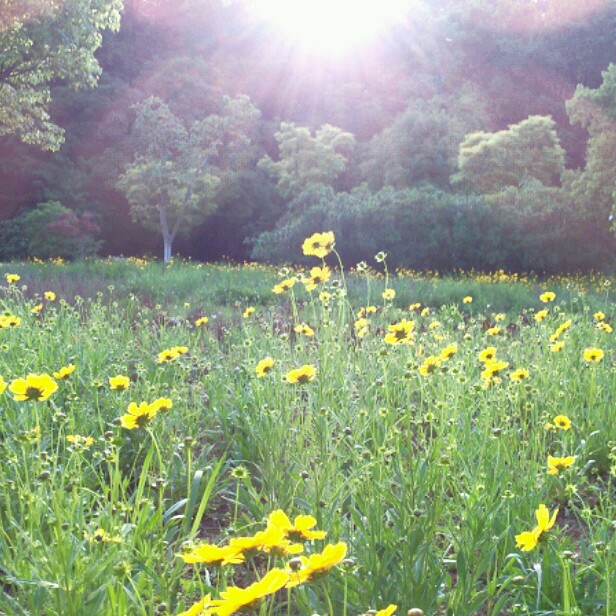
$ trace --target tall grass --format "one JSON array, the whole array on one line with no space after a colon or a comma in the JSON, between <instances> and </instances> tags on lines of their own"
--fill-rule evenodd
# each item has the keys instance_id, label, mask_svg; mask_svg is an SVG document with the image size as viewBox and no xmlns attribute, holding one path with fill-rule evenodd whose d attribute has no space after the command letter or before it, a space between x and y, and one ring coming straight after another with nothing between
<instances>
[{"instance_id":1,"label":"tall grass","mask_svg":"<svg viewBox=\"0 0 616 616\"><path fill-rule=\"evenodd\" d=\"M396 603L400 615L413 608L428 614L559 614L614 614L616 577L615 498L616 453L615 390L612 281L600 277L551 279L470 273L447 279L415 272L334 275L310 293L298 282L288 294L276 295L270 290L281 279L273 268L176 263L170 268L134 260L80 263L7 265L2 270L22 277L0 289L0 314L17 316L21 323L0 329L0 375L8 385L30 373L49 373L73 363L75 369L45 401L16 401L8 387L0 397L0 612L13 615L178 614L208 593L217 598L229 586L245 587L281 561L260 554L242 564L219 568L185 564L178 554L201 541L220 544L260 531L273 510L312 515L328 538L306 543L308 555L340 540L347 544L347 559L316 582L276 593L254 609L261 614L361 614ZM174 404L134 431L119 425L130 403L151 402L165 396ZM536 526L535 511L541 503L558 512L555 523L530 552L521 550L515 536ZM490 345L508 366L487 382L478 354ZM408 343L386 344L388 328L404 319L415 321ZM287 372L303 365L315 366L316 378L302 385L288 383ZM549 476L547 457L576 456L572 465ZM366 336L355 325L360 309L373 304ZM185 345L189 351L161 364L159 351ZM127 375L131 383L125 392L110 389L109 377ZM558 336L565 346L555 353L550 338L567 319L572 324ZM254 369L265 356L275 360L272 370L261 378ZM425 377L420 370L428 357L441 357L435 371ZM587 348L600 348L604 355L597 362L583 359ZM556 292L556 300L545 304L538 298L545 288ZM294 331L301 322L314 328L312 337ZM556 427L557 415L571 419L570 429ZM510 376L523 367L529 376L518 383ZM381 298L385 286L397 292L392 301ZM446 360L442 351L453 343L458 349Z\"/></svg>"}]
</instances>

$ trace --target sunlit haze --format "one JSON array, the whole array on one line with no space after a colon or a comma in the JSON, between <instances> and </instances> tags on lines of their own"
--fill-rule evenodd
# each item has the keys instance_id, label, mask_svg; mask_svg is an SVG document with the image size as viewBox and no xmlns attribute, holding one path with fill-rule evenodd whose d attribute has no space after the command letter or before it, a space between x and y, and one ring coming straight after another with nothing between
<instances>
[{"instance_id":1,"label":"sunlit haze","mask_svg":"<svg viewBox=\"0 0 616 616\"><path fill-rule=\"evenodd\" d=\"M287 37L300 47L327 55L339 55L377 37L388 27L404 21L410 8L410 0L283 0L254 0L253 9L259 17L272 23Z\"/></svg>"}]
</instances>

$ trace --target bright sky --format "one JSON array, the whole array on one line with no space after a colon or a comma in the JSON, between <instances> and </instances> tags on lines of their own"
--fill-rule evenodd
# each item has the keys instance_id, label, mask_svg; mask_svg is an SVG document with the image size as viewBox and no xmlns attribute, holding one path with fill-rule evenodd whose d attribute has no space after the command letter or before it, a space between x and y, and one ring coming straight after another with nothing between
<instances>
[{"instance_id":1,"label":"bright sky","mask_svg":"<svg viewBox=\"0 0 616 616\"><path fill-rule=\"evenodd\" d=\"M334 56L341 55L357 46L374 39L387 27L404 21L408 13L412 0L253 0L253 10L262 19L275 25L287 39L308 51Z\"/></svg>"}]
</instances>

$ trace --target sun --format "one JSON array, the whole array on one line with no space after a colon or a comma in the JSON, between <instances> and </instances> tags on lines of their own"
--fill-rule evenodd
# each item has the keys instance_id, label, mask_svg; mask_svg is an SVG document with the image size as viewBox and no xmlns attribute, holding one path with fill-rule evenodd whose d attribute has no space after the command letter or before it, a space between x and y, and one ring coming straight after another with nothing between
<instances>
[{"instance_id":1,"label":"sun","mask_svg":"<svg viewBox=\"0 0 616 616\"><path fill-rule=\"evenodd\" d=\"M321 53L325 55L341 55L364 43L376 38L390 26L403 22L408 13L412 0L253 0L252 9L262 19L271 23L287 38L308 51Z\"/></svg>"}]
</instances>

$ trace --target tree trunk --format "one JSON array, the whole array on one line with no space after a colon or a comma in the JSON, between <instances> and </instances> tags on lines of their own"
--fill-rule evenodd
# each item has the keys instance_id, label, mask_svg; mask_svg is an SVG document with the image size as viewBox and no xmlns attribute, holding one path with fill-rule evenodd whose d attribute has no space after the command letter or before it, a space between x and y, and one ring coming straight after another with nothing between
<instances>
[{"instance_id":1,"label":"tree trunk","mask_svg":"<svg viewBox=\"0 0 616 616\"><path fill-rule=\"evenodd\" d=\"M162 235L163 235L164 251L163 260L164 258L164 264L167 264L171 258L172 254L172 244L175 234L169 230L166 207L163 205L159 205L159 216Z\"/></svg>"},{"instance_id":2,"label":"tree trunk","mask_svg":"<svg viewBox=\"0 0 616 616\"><path fill-rule=\"evenodd\" d=\"M167 264L170 260L172 256L172 238L168 235L163 236L164 248L164 263Z\"/></svg>"}]
</instances>

